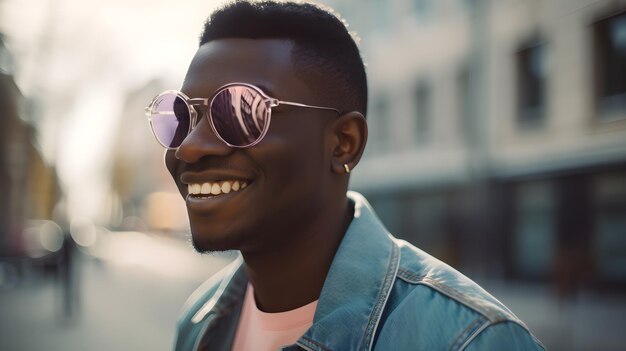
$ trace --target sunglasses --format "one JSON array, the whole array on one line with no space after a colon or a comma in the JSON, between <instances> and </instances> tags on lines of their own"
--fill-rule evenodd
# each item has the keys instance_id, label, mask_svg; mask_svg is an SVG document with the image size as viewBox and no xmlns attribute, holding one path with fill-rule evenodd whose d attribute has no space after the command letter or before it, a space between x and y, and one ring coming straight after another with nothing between
<instances>
[{"instance_id":1,"label":"sunglasses","mask_svg":"<svg viewBox=\"0 0 626 351\"><path fill-rule=\"evenodd\" d=\"M271 119L272 108L282 105L301 107L333 111L341 115L341 111L334 108L315 106L292 102L278 100L267 95L259 87L245 83L230 83L219 88L211 98L195 98L191 99L181 92L177 91L165 91L154 98L145 110L153 133L159 143L167 149L174 150L178 148L199 122L197 107L207 107L208 118L211 127L219 139L230 147L241 148L251 147L259 143L268 131Z\"/></svg>"}]
</instances>

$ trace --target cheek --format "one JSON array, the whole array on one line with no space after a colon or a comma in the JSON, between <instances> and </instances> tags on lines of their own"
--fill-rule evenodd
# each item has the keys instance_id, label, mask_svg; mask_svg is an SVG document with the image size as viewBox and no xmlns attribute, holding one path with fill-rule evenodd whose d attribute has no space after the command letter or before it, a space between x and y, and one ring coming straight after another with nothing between
<instances>
[{"instance_id":1,"label":"cheek","mask_svg":"<svg viewBox=\"0 0 626 351\"><path fill-rule=\"evenodd\" d=\"M294 117L288 124L283 121L276 123L273 122L265 138L262 142L266 149L263 155L272 155L270 162L275 165L284 167L297 168L308 167L323 155L324 151L323 140L323 131L320 125L311 122L316 116L308 117L307 119Z\"/></svg>"},{"instance_id":2,"label":"cheek","mask_svg":"<svg viewBox=\"0 0 626 351\"><path fill-rule=\"evenodd\" d=\"M164 156L164 162L167 169L174 181L182 196L185 197L186 195L185 190L183 186L179 181L177 175L177 170L179 166L180 161L174 155L175 151L167 150Z\"/></svg>"},{"instance_id":3,"label":"cheek","mask_svg":"<svg viewBox=\"0 0 626 351\"><path fill-rule=\"evenodd\" d=\"M324 180L325 163L323 135L318 129L304 127L295 131L285 131L269 136L267 146L263 153L265 162L261 167L266 174L267 180L274 192L278 192L288 200L293 196L302 196L311 192L320 191L319 187L323 186Z\"/></svg>"},{"instance_id":4,"label":"cheek","mask_svg":"<svg viewBox=\"0 0 626 351\"><path fill-rule=\"evenodd\" d=\"M165 153L164 158L164 162L167 169L172 176L176 181L176 170L178 166L178 162L179 162L176 158L174 154L175 152L171 150L167 150Z\"/></svg>"}]
</instances>

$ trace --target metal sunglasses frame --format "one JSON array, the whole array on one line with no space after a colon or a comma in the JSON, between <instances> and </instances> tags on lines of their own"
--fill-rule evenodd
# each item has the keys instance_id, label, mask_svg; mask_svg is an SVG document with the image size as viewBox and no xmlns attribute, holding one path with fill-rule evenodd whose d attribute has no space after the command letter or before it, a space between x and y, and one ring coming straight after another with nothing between
<instances>
[{"instance_id":1,"label":"metal sunglasses frame","mask_svg":"<svg viewBox=\"0 0 626 351\"><path fill-rule=\"evenodd\" d=\"M212 97L208 98L190 98L180 91L170 90L164 92L156 96L145 109L145 113L147 117L153 134L159 144L169 150L175 150L179 147L170 147L162 143L157 136L155 132L152 120L152 116L157 114L162 115L167 113L153 113L154 104L160 97L170 94L174 94L185 102L189 110L190 118L189 130L187 132L186 138L196 126L199 121L198 112L193 106L208 107L201 117L208 113L208 120L211 127L216 136L229 147L238 148L246 148L254 146L262 140L268 131L271 122L272 108L277 106L284 105L333 111L341 116L341 111L335 108L325 107L280 100L269 96L260 88L252 84L239 82L234 82L222 86L216 90ZM217 131L214 125L210 107L218 94L227 89L234 87L243 87L251 89L258 93L262 98L262 102L266 104L267 108L267 121L259 137L253 142L247 145L241 146L228 143Z\"/></svg>"}]
</instances>

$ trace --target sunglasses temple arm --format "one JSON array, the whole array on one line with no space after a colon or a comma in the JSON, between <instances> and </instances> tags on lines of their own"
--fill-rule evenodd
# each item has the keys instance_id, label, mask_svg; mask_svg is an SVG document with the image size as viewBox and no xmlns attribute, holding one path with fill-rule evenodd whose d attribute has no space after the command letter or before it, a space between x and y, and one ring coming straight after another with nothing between
<instances>
[{"instance_id":1,"label":"sunglasses temple arm","mask_svg":"<svg viewBox=\"0 0 626 351\"><path fill-rule=\"evenodd\" d=\"M299 107L312 108L316 109L333 111L337 113L337 114L341 114L341 112L337 109L328 107L324 107L312 105L308 105L299 103L284 101L277 100L272 102L272 106L274 107L280 105L280 104L294 106Z\"/></svg>"}]
</instances>

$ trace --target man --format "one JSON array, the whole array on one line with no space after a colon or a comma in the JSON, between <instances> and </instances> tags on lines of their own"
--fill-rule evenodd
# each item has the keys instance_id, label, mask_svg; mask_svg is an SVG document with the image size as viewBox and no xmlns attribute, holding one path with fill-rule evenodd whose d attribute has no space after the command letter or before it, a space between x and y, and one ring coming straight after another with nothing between
<instances>
[{"instance_id":1,"label":"man","mask_svg":"<svg viewBox=\"0 0 626 351\"><path fill-rule=\"evenodd\" d=\"M508 309L463 275L411 245L390 236L364 198L356 193L347 193L350 171L356 166L364 150L367 137L366 113L367 93L365 70L358 48L342 22L326 10L310 4L234 2L213 13L205 25L198 50L191 63L180 92L168 91L156 97L146 110L155 135L166 149L166 164L186 202L194 247L201 252L239 249L239 259L200 287L185 305L178 329L175 350L333 350L535 350L543 347Z\"/></svg>"}]
</instances>

